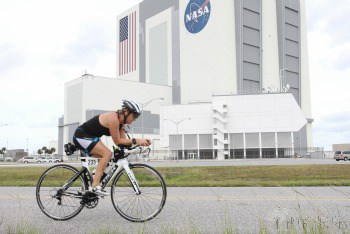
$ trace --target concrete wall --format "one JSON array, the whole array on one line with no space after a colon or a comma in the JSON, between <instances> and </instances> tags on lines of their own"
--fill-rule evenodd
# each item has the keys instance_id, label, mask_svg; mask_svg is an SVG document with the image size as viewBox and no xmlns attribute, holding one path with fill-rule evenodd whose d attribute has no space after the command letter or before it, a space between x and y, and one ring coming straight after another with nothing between
<instances>
[{"instance_id":1,"label":"concrete wall","mask_svg":"<svg viewBox=\"0 0 350 234\"><path fill-rule=\"evenodd\" d=\"M213 105L226 105L228 110L227 115L227 129L228 133L256 133L271 132L275 133L280 132L292 132L299 131L306 123L306 118L298 106L292 94L288 93L282 94L239 95L229 96L214 96L211 103L203 103L184 105L163 106L161 109L161 142L163 147L169 146L169 135L184 134L213 134ZM178 130L175 123L184 119L188 119L178 124Z\"/></svg>"},{"instance_id":2,"label":"concrete wall","mask_svg":"<svg viewBox=\"0 0 350 234\"><path fill-rule=\"evenodd\" d=\"M333 144L332 146L332 150L335 151L350 150L350 143L346 143L344 144Z\"/></svg>"},{"instance_id":3,"label":"concrete wall","mask_svg":"<svg viewBox=\"0 0 350 234\"><path fill-rule=\"evenodd\" d=\"M65 117L60 119L59 136L59 146L58 152L63 154L63 145L69 142L72 142L72 137L76 128L85 121L98 114L108 111L115 111L121 108L123 98L124 99L130 99L140 103L145 103L156 98L164 98L164 100L155 100L144 107L145 116L144 117L144 126L152 126L152 130L144 130L145 137L154 138L159 138L159 133L153 131L155 125L159 124L160 105L168 105L172 103L171 86L157 85L117 79L106 78L91 76L84 76L65 84ZM79 109L70 108L74 111L69 111L68 105L77 108L76 100L66 96L70 94L70 87L81 87L79 99L81 99L81 104ZM135 136L140 137L141 117L135 123ZM110 141L109 146L112 146L112 142L107 139L103 139L107 142ZM69 104L69 100L72 100L73 104ZM76 118L77 114L78 112L80 118ZM70 115L76 116L72 119ZM72 95L77 98L75 93ZM73 121L66 121L70 119Z\"/></svg>"},{"instance_id":4,"label":"concrete wall","mask_svg":"<svg viewBox=\"0 0 350 234\"><path fill-rule=\"evenodd\" d=\"M231 0L211 0L210 2L212 11L209 20L203 30L195 34L189 33L184 25L184 16L188 1L179 1L180 46L181 92L181 103L186 104L199 101L206 102L211 101L212 94L218 94L237 93L236 68L235 28L234 10L234 2Z\"/></svg>"}]
</instances>

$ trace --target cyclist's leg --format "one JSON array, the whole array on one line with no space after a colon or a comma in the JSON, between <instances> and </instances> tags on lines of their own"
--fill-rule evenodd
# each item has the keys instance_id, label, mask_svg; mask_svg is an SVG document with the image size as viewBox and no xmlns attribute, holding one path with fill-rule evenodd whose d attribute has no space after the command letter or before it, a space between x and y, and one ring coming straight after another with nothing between
<instances>
[{"instance_id":1,"label":"cyclist's leg","mask_svg":"<svg viewBox=\"0 0 350 234\"><path fill-rule=\"evenodd\" d=\"M102 176L103 172L107 165L110 161L112 156L112 152L100 141L97 142L97 143L90 152L93 155L97 157L101 158L96 168L96 172L94 177L92 187L95 187L99 185L100 184L100 180Z\"/></svg>"},{"instance_id":2,"label":"cyclist's leg","mask_svg":"<svg viewBox=\"0 0 350 234\"><path fill-rule=\"evenodd\" d=\"M86 132L82 128L78 127L74 135L73 140L74 144L90 156L91 154L95 157L97 157L101 158L100 162L98 164L93 182L92 187L95 187L99 185L103 172L106 167L112 156L112 152L102 143L101 142L98 137L96 137Z\"/></svg>"}]
</instances>

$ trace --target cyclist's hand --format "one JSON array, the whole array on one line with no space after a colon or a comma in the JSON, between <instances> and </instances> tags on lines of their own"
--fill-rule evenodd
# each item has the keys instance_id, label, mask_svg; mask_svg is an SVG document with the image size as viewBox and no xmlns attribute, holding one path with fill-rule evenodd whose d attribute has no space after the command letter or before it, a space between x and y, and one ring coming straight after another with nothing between
<instances>
[{"instance_id":1,"label":"cyclist's hand","mask_svg":"<svg viewBox=\"0 0 350 234\"><path fill-rule=\"evenodd\" d=\"M138 139L137 142L138 145L143 146L149 146L151 142L149 139Z\"/></svg>"}]
</instances>

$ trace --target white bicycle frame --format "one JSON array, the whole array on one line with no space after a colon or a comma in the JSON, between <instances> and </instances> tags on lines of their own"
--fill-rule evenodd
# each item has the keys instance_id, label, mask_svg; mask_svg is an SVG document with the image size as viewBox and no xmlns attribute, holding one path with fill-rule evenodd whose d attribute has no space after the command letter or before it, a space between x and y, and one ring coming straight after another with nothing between
<instances>
[{"instance_id":1,"label":"white bicycle frame","mask_svg":"<svg viewBox=\"0 0 350 234\"><path fill-rule=\"evenodd\" d=\"M126 149L124 149L124 155L128 155L127 156L123 158L118 160L117 162L113 162L113 157L110 162L113 166L112 168L116 168L111 176L108 174L104 180L107 179L106 183L104 184L106 185L124 168L127 174L136 194L138 195L141 193L139 187L139 186L134 174L129 165L130 165L129 161L127 159L128 156L133 155L148 153L149 155L150 149L151 148L144 148L140 146L136 146L136 147L130 150ZM93 166L93 167L97 166L99 161L100 161L100 158L88 157L81 157L81 159L82 167L86 168L90 173L90 167ZM91 183L91 179L90 182L88 183Z\"/></svg>"}]
</instances>

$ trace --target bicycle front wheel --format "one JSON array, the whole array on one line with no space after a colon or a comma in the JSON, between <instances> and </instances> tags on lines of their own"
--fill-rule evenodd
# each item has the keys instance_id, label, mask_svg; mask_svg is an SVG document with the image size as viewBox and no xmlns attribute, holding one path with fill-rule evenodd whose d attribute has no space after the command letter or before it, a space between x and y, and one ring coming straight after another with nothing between
<instances>
[{"instance_id":1,"label":"bicycle front wheel","mask_svg":"<svg viewBox=\"0 0 350 234\"><path fill-rule=\"evenodd\" d=\"M80 174L75 181L72 181L72 183L68 188L64 189L63 186L67 184L75 176L80 172L77 169L69 165L56 165L46 170L40 178L37 185L36 190L36 197L38 205L45 215L55 220L67 220L77 215L83 208L85 204L81 204L82 195L86 190L86 186L83 178Z\"/></svg>"},{"instance_id":2,"label":"bicycle front wheel","mask_svg":"<svg viewBox=\"0 0 350 234\"><path fill-rule=\"evenodd\" d=\"M152 219L157 216L165 205L167 194L166 186L163 178L155 169L147 165L141 164L130 164L130 168L134 174L140 189L141 193L137 195L132 186L128 176L124 169L120 171L112 182L111 191L111 196L112 202L117 212L124 218L133 222L144 222Z\"/></svg>"}]
</instances>

